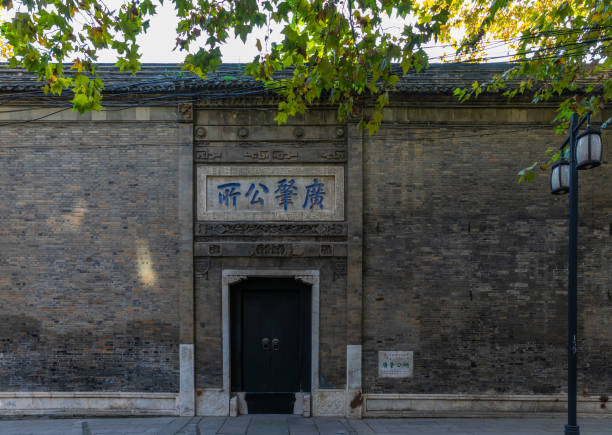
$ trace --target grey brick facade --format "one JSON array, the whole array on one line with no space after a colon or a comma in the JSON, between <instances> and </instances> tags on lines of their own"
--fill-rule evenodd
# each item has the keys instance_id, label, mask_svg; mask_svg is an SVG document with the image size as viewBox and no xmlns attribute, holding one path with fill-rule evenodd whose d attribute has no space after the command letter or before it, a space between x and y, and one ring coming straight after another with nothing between
<instances>
[{"instance_id":1,"label":"grey brick facade","mask_svg":"<svg viewBox=\"0 0 612 435\"><path fill-rule=\"evenodd\" d=\"M357 130L357 119L338 122L334 108L317 107L286 125L276 126L274 101L269 94L166 107L152 103L135 108L82 115L43 109L26 99L11 107L37 110L0 114L0 307L0 391L1 413L18 414L49 409L54 406L25 404L17 393L41 393L52 404L52 393L64 393L64 412L230 414L232 392L224 389L225 360L223 292L227 270L316 271L319 291L318 379L313 379L313 413L320 415L412 415L435 412L561 411L566 387L567 198L549 195L547 173L531 184L517 185L516 172L540 157L545 146L556 147L560 139L551 132L555 105L535 106L490 95L460 106L438 82L461 84L480 74L474 67L443 67L422 74L419 84L408 78L393 98L380 130L372 136ZM344 221L198 221L198 167L311 167L318 165L343 169ZM582 412L608 414L604 398L612 392L612 325L611 172L607 159L598 170L581 172L579 291L579 384ZM380 378L378 351L414 351L414 376L407 378ZM214 89L222 85L211 79L202 85L189 80L181 85ZM161 85L139 91L168 96L174 91ZM83 402L79 392L89 392L101 406ZM110 95L108 100L120 106L121 97ZM50 116L32 122L38 113Z\"/></svg>"}]
</instances>

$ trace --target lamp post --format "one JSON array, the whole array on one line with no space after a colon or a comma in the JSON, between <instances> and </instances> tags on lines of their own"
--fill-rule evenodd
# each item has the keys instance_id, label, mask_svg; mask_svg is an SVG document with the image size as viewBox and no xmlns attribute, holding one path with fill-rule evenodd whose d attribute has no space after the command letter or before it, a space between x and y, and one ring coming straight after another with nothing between
<instances>
[{"instance_id":1,"label":"lamp post","mask_svg":"<svg viewBox=\"0 0 612 435\"><path fill-rule=\"evenodd\" d=\"M562 160L553 166L551 174L551 189L553 194L570 193L569 206L569 239L568 262L568 421L565 427L565 434L579 434L579 427L577 423L577 390L576 386L577 380L577 249L578 227L578 170L595 168L601 164L602 147L601 132L590 127L590 112L578 121L578 115L573 113L570 120L570 134L561 147ZM579 130L586 120L588 126L584 132L577 134ZM564 159L565 147L569 147L569 161Z\"/></svg>"}]
</instances>

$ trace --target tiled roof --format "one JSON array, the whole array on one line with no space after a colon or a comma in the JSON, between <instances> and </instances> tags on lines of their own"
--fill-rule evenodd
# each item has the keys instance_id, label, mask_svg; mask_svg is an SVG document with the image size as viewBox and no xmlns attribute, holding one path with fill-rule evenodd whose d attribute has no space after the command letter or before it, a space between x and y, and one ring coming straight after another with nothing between
<instances>
[{"instance_id":1,"label":"tiled roof","mask_svg":"<svg viewBox=\"0 0 612 435\"><path fill-rule=\"evenodd\" d=\"M201 79L190 73L182 70L178 64L143 64L141 69L135 76L130 73L121 72L111 64L99 64L98 71L105 84L105 94L142 93L147 94L209 92L221 91L230 95L237 92L244 96L250 91L260 93L264 90L262 84L244 75L244 64L222 64L214 74L209 74L206 79ZM432 64L429 68L418 73L412 73L402 76L399 67L396 67L401 78L396 90L403 93L432 94L451 94L456 87L469 86L476 80L483 82L491 78L492 74L504 72L511 65L504 63L492 63L490 64ZM41 82L33 75L18 69L10 68L5 65L0 65L0 93L15 93L15 96L40 92ZM278 73L279 78L290 76L291 70Z\"/></svg>"}]
</instances>

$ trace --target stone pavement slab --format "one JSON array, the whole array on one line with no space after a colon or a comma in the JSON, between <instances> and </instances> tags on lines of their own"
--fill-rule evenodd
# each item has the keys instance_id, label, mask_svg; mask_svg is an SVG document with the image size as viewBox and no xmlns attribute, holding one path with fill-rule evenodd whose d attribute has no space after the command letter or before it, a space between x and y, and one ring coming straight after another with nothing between
<instances>
[{"instance_id":1,"label":"stone pavement slab","mask_svg":"<svg viewBox=\"0 0 612 435\"><path fill-rule=\"evenodd\" d=\"M351 420L342 418L322 417L306 418L290 415L245 415L237 417L212 417L90 418L50 418L0 419L0 435L146 435L304 435L502 435L511 434L540 435L562 434L565 422L565 418L449 418L445 419L421 418L398 418ZM600 418L579 419L581 435L612 435L612 419Z\"/></svg>"}]
</instances>

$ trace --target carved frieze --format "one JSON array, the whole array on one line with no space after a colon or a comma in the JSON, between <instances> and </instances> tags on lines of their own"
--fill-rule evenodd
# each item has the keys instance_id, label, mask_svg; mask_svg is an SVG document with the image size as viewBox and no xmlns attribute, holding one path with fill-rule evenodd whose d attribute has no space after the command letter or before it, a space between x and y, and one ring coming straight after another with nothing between
<instances>
[{"instance_id":1,"label":"carved frieze","mask_svg":"<svg viewBox=\"0 0 612 435\"><path fill-rule=\"evenodd\" d=\"M217 163L276 162L280 163L285 162L324 163L342 163L347 161L346 146L345 141L334 142L298 143L277 144L253 143L226 143L206 141L202 140L198 142L198 137L196 137L195 160L202 163L213 161Z\"/></svg>"},{"instance_id":2,"label":"carved frieze","mask_svg":"<svg viewBox=\"0 0 612 435\"><path fill-rule=\"evenodd\" d=\"M195 228L195 236L347 236L347 223L233 223L196 223Z\"/></svg>"},{"instance_id":3,"label":"carved frieze","mask_svg":"<svg viewBox=\"0 0 612 435\"><path fill-rule=\"evenodd\" d=\"M265 161L269 160L270 152L267 150L259 150L261 151L246 152L244 153L244 157L250 160L259 161Z\"/></svg>"},{"instance_id":4,"label":"carved frieze","mask_svg":"<svg viewBox=\"0 0 612 435\"><path fill-rule=\"evenodd\" d=\"M270 244L257 244L251 252L251 256L276 257L281 257L290 256L292 252L292 245L282 244Z\"/></svg>"},{"instance_id":5,"label":"carved frieze","mask_svg":"<svg viewBox=\"0 0 612 435\"><path fill-rule=\"evenodd\" d=\"M195 242L195 257L219 256L232 257L326 257L346 257L347 253L347 247L346 243L342 243L322 244L313 242L309 243L262 243L240 242L229 242L217 243Z\"/></svg>"},{"instance_id":6,"label":"carved frieze","mask_svg":"<svg viewBox=\"0 0 612 435\"><path fill-rule=\"evenodd\" d=\"M346 160L346 151L344 150L333 150L335 151L324 152L321 154L321 158L328 161L342 161Z\"/></svg>"},{"instance_id":7,"label":"carved frieze","mask_svg":"<svg viewBox=\"0 0 612 435\"><path fill-rule=\"evenodd\" d=\"M298 153L296 152L290 153L283 151L277 150L272 152L272 159L277 161L292 160L297 160L298 158Z\"/></svg>"},{"instance_id":8,"label":"carved frieze","mask_svg":"<svg viewBox=\"0 0 612 435\"><path fill-rule=\"evenodd\" d=\"M214 161L222 159L222 155L221 151L212 151L208 150L204 149L206 150L200 150L196 152L196 160L201 161Z\"/></svg>"}]
</instances>

